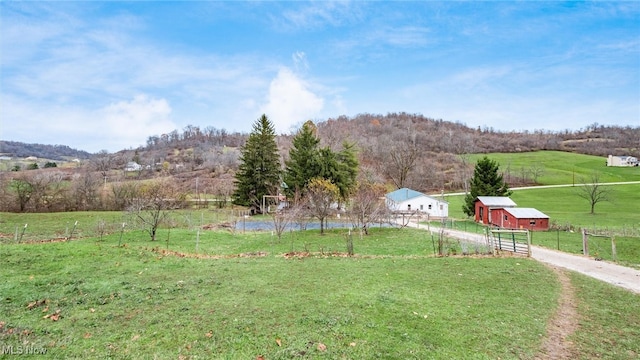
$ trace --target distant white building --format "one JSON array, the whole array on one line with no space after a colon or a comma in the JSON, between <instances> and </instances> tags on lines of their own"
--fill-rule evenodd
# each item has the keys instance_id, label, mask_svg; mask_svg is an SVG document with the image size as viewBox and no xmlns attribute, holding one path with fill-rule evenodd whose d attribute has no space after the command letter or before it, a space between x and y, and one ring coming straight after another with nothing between
<instances>
[{"instance_id":1,"label":"distant white building","mask_svg":"<svg viewBox=\"0 0 640 360\"><path fill-rule=\"evenodd\" d=\"M388 209L394 212L418 212L429 215L430 217L439 218L448 217L448 202L426 195L417 191L406 188L402 188L386 194L386 202Z\"/></svg>"},{"instance_id":2,"label":"distant white building","mask_svg":"<svg viewBox=\"0 0 640 360\"><path fill-rule=\"evenodd\" d=\"M609 155L607 159L607 166L615 166L619 167L634 166L639 166L639 163L637 158L632 156L619 156Z\"/></svg>"},{"instance_id":3,"label":"distant white building","mask_svg":"<svg viewBox=\"0 0 640 360\"><path fill-rule=\"evenodd\" d=\"M136 162L132 161L130 162L128 162L125 167L125 171L130 172L136 171L140 171L142 168L142 166Z\"/></svg>"}]
</instances>

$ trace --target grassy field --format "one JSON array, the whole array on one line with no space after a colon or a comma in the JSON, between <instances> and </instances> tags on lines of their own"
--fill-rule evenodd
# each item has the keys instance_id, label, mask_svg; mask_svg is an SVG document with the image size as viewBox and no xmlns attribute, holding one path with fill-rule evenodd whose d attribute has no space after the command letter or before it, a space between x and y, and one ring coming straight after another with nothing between
<instances>
[{"instance_id":1,"label":"grassy field","mask_svg":"<svg viewBox=\"0 0 640 360\"><path fill-rule=\"evenodd\" d=\"M474 154L469 157L473 163L485 155L499 164L502 172L510 171L513 176L520 176L522 169L529 169L533 166L537 166L543 169L541 176L537 179L539 184L544 185L569 184L589 182L595 171L599 176L599 182L640 181L640 167L606 167L606 157L579 154L556 151L536 151L538 152Z\"/></svg>"},{"instance_id":2,"label":"grassy field","mask_svg":"<svg viewBox=\"0 0 640 360\"><path fill-rule=\"evenodd\" d=\"M5 348L44 349L50 358L179 358L274 359L307 358L534 359L549 317L553 314L560 288L553 272L539 263L523 258L431 257L431 243L418 230L374 229L370 237L354 238L355 257L331 256L331 251L344 251L344 232L337 229L322 237L315 231L290 233L280 241L268 232L240 234L217 230L200 235L198 255L192 230L172 230L169 250L181 252L180 256L163 253L164 241L150 242L141 231L128 231L121 247L118 234L63 242L0 245L3 262L0 274L6 281L0 284L0 342ZM637 296L583 279L587 295L581 298L588 314L599 313L593 324L576 338L585 358L596 358L604 347L590 338L614 320L619 331L605 350L629 355L640 353L637 342L638 313L629 313L627 303ZM306 257L284 257L292 249L324 252Z\"/></svg>"},{"instance_id":3,"label":"grassy field","mask_svg":"<svg viewBox=\"0 0 640 360\"><path fill-rule=\"evenodd\" d=\"M576 345L577 359L638 359L640 355L640 305L639 296L574 272L571 279L578 301L578 311L580 315L579 328L570 339Z\"/></svg>"},{"instance_id":4,"label":"grassy field","mask_svg":"<svg viewBox=\"0 0 640 360\"><path fill-rule=\"evenodd\" d=\"M629 184L627 185L615 185L610 188L611 201L597 204L595 214L589 214L589 205L576 194L576 188L571 187L540 189L531 189L514 191L511 197L520 207L533 207L550 216L552 226L558 228L543 232L535 232L531 235L533 244L577 254L582 254L582 235L580 229L585 228L594 233L614 235L617 249L617 261L624 265L640 268L640 211L636 210L640 202L640 184ZM449 213L453 220L448 221L448 225L464 231L483 233L485 228L466 218L462 211L463 196L448 196ZM590 255L614 261L610 239L591 237L589 242Z\"/></svg>"},{"instance_id":5,"label":"grassy field","mask_svg":"<svg viewBox=\"0 0 640 360\"><path fill-rule=\"evenodd\" d=\"M586 228L593 232L615 235L618 253L617 260L626 265L640 268L640 188L640 184L605 185L609 200L597 203L594 214L590 214L589 201L579 196L580 186L518 190L514 191L511 197L520 207L533 207L550 216L552 227L565 230L533 233L533 244L578 254L582 252L582 240L580 229ZM576 184L586 181L591 181L592 174L597 173L601 182L620 182L640 180L640 167L606 167L606 158L579 154L551 151L538 151L540 152L501 154L486 154L500 164L500 170L504 172L508 167L515 177L521 171L535 165L543 168L543 172L538 181L541 185ZM612 260L610 239L590 238L590 254L608 260ZM454 219L463 220L468 218L462 211L464 196L448 196L449 208L449 216ZM484 231L475 224L459 222L457 228L474 231ZM477 154L470 158L475 161L485 155Z\"/></svg>"},{"instance_id":6,"label":"grassy field","mask_svg":"<svg viewBox=\"0 0 640 360\"><path fill-rule=\"evenodd\" d=\"M605 186L612 201L604 201L596 204L595 213L590 215L590 207L588 201L578 195L578 187L543 188L537 189L517 190L510 196L519 207L533 207L550 216L551 222L561 225L572 225L576 227L592 227L603 228L608 227L623 228L623 227L640 229L640 188L640 184L627 184L623 185L613 185ZM467 218L462 209L464 195L448 196L445 198L449 203L449 216L458 219Z\"/></svg>"},{"instance_id":7,"label":"grassy field","mask_svg":"<svg viewBox=\"0 0 640 360\"><path fill-rule=\"evenodd\" d=\"M72 358L287 359L296 358L535 359L549 318L554 314L561 287L552 270L532 260L513 257L434 257L435 240L424 230L375 228L369 236L352 235L355 257L345 256L348 233L345 229L331 230L322 237L317 231L287 232L279 239L268 231L201 230L200 225L240 221L234 212L192 211L174 212L171 229L162 228L155 243L122 212L87 212L52 214L0 214L0 275L4 280L0 285L0 358L12 351L45 351L48 358ZM580 328L570 338L581 359L636 359L640 354L640 302L637 295L580 275L571 274L580 318ZM612 187L613 202L597 204L595 216L588 214L588 205L575 194L575 187L515 191L512 199L522 207L535 207L548 214L557 225L583 226L635 233L640 229L640 214L634 205L640 201L640 184ZM604 158L552 152L499 155L514 169L536 160L545 164L544 183L570 183L576 173L587 176L604 163ZM533 234L533 243L555 248L561 235L561 251L581 252L579 232L552 231ZM638 237L616 236L619 260L627 265L640 264ZM604 168L600 181L638 181L638 169ZM451 218L462 219L462 197L449 197ZM606 258L611 245L603 238L590 247ZM460 228L482 231L476 224L454 221ZM561 170L568 160L576 169ZM456 241L447 240L454 249Z\"/></svg>"}]
</instances>

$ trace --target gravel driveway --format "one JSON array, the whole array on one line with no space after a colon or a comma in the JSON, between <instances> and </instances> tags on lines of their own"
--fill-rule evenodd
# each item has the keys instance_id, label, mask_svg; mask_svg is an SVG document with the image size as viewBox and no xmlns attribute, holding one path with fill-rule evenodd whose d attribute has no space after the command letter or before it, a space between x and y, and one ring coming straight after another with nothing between
<instances>
[{"instance_id":1,"label":"gravel driveway","mask_svg":"<svg viewBox=\"0 0 640 360\"><path fill-rule=\"evenodd\" d=\"M594 278L626 289L638 294L640 294L640 271L627 267L604 261L597 261L591 257L567 253L536 246L532 246L531 250L533 258L539 261L580 273ZM449 237L486 244L484 235L455 230L445 229L444 233ZM441 230L432 226L430 230L437 233ZM410 223L409 226L413 227L417 227L416 223ZM428 229L423 225L419 228L426 230Z\"/></svg>"}]
</instances>

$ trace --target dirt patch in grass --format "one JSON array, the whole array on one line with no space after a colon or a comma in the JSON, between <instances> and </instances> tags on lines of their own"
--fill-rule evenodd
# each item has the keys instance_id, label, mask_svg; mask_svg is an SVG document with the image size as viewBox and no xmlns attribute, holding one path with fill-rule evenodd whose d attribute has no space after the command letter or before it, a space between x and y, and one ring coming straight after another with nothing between
<instances>
[{"instance_id":1,"label":"dirt patch in grass","mask_svg":"<svg viewBox=\"0 0 640 360\"><path fill-rule=\"evenodd\" d=\"M577 305L573 288L570 279L564 270L556 267L551 267L557 275L559 281L562 287L560 296L558 309L547 325L546 337L543 339L541 351L537 354L536 359L572 359L576 357L576 352L574 344L567 338L578 329L578 318Z\"/></svg>"},{"instance_id":2,"label":"dirt patch in grass","mask_svg":"<svg viewBox=\"0 0 640 360\"><path fill-rule=\"evenodd\" d=\"M341 257L345 258L350 257L356 257L353 255L351 255L345 252L338 252L334 251L330 252L307 252L309 251L297 252L294 251L292 252L285 253L281 256L287 259L300 259L310 257L320 258L337 257Z\"/></svg>"},{"instance_id":3,"label":"dirt patch in grass","mask_svg":"<svg viewBox=\"0 0 640 360\"><path fill-rule=\"evenodd\" d=\"M242 258L247 258L264 257L268 255L268 253L260 251L256 252L252 252L236 254L226 255L214 255L191 253L187 253L169 250L164 249L160 249L156 247L149 250L155 253L164 256L174 256L184 258L211 259L219 259Z\"/></svg>"}]
</instances>

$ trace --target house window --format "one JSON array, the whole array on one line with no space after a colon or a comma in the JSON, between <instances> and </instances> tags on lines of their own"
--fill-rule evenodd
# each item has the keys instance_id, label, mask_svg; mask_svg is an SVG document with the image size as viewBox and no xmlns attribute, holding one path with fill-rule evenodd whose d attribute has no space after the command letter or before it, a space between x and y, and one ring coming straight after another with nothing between
<instances>
[{"instance_id":1,"label":"house window","mask_svg":"<svg viewBox=\"0 0 640 360\"><path fill-rule=\"evenodd\" d=\"M421 203L420 208L421 212L423 210L423 206Z\"/></svg>"},{"instance_id":2,"label":"house window","mask_svg":"<svg viewBox=\"0 0 640 360\"><path fill-rule=\"evenodd\" d=\"M479 209L479 219L482 220L483 220L483 209L485 208L481 207Z\"/></svg>"},{"instance_id":3,"label":"house window","mask_svg":"<svg viewBox=\"0 0 640 360\"><path fill-rule=\"evenodd\" d=\"M430 203L428 206L429 211L430 210L432 209L432 205Z\"/></svg>"},{"instance_id":4,"label":"house window","mask_svg":"<svg viewBox=\"0 0 640 360\"><path fill-rule=\"evenodd\" d=\"M407 209L409 212L411 209L411 204L408 204Z\"/></svg>"},{"instance_id":5,"label":"house window","mask_svg":"<svg viewBox=\"0 0 640 360\"><path fill-rule=\"evenodd\" d=\"M443 205L442 204L439 206L440 210L443 210Z\"/></svg>"},{"instance_id":6,"label":"house window","mask_svg":"<svg viewBox=\"0 0 640 360\"><path fill-rule=\"evenodd\" d=\"M536 223L536 221L532 219L529 221L530 226L531 225L535 225Z\"/></svg>"},{"instance_id":7,"label":"house window","mask_svg":"<svg viewBox=\"0 0 640 360\"><path fill-rule=\"evenodd\" d=\"M508 215L504 215L504 220L507 221L508 219Z\"/></svg>"}]
</instances>

